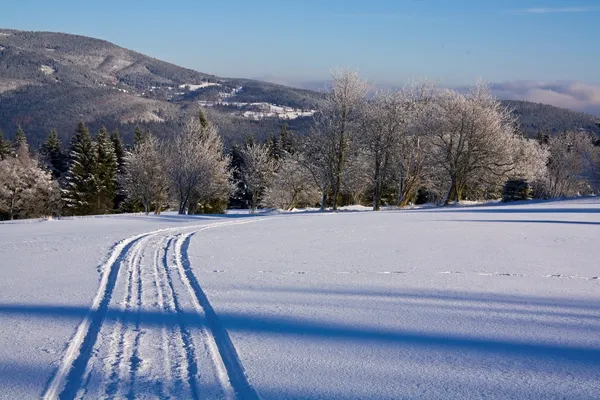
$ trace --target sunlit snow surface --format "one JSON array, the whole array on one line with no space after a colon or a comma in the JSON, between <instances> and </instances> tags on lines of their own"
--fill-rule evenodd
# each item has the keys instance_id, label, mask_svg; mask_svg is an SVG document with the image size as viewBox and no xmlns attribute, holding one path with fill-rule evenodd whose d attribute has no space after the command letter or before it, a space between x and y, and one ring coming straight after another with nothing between
<instances>
[{"instance_id":1,"label":"sunlit snow surface","mask_svg":"<svg viewBox=\"0 0 600 400\"><path fill-rule=\"evenodd\" d=\"M238 213L224 217L120 216L53 221L0 224L0 399L40 398L55 389L65 397L177 398L352 399L449 398L600 399L600 198L530 204L473 206L360 213L361 207L338 213L303 212L249 216ZM106 291L98 294L104 278Z\"/></svg>"}]
</instances>

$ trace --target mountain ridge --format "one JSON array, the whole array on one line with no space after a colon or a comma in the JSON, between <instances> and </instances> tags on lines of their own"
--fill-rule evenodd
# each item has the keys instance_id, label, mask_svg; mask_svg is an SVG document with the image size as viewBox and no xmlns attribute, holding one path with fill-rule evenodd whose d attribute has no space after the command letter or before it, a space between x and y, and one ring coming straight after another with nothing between
<instances>
[{"instance_id":1,"label":"mountain ridge","mask_svg":"<svg viewBox=\"0 0 600 400\"><path fill-rule=\"evenodd\" d=\"M168 135L171 130L176 129L182 118L196 113L200 102L206 106L210 118L218 124L227 145L251 135L260 141L279 130L283 123L300 132L306 132L310 123L311 110L317 109L324 96L321 92L243 78L224 78L175 65L117 45L105 40L58 32L40 32L0 29L0 128L11 138L19 125L23 128L34 145L39 144L51 129L56 129L63 140L67 140L79 119L88 123L93 130L104 124L111 129L120 129L128 140L137 125L161 135ZM593 116L544 105L514 101L510 103L522 119L523 130L530 135L539 129L557 132L566 129L584 129L600 133ZM544 127L540 120L548 122Z\"/></svg>"}]
</instances>

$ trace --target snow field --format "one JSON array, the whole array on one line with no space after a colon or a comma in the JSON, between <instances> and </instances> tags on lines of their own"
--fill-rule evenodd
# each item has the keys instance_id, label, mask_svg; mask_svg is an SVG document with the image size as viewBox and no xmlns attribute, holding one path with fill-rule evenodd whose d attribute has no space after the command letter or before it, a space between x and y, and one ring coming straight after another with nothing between
<instances>
[{"instance_id":1,"label":"snow field","mask_svg":"<svg viewBox=\"0 0 600 400\"><path fill-rule=\"evenodd\" d=\"M173 398L352 399L443 398L600 399L600 290L598 278L600 199L592 198L573 201L373 212L355 208L339 213L266 214L248 218L240 213L223 217L123 216L0 225L0 399L59 398Z\"/></svg>"}]
</instances>

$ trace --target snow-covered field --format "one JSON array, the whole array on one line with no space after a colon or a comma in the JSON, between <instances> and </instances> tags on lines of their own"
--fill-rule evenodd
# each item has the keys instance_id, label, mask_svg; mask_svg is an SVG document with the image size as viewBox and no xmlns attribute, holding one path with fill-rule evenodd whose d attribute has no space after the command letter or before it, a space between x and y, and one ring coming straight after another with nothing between
<instances>
[{"instance_id":1,"label":"snow-covered field","mask_svg":"<svg viewBox=\"0 0 600 400\"><path fill-rule=\"evenodd\" d=\"M232 214L224 217L120 216L53 221L0 224L0 399L61 398L170 398L357 399L447 398L452 399L508 398L521 399L600 399L600 198L545 203L370 212L264 214L255 216Z\"/></svg>"}]
</instances>

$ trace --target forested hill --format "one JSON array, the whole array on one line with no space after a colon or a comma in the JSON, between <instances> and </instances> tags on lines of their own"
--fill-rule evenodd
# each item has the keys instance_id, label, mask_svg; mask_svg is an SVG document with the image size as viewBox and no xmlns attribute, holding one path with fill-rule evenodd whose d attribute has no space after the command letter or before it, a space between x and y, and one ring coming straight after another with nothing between
<instances>
[{"instance_id":1,"label":"forested hill","mask_svg":"<svg viewBox=\"0 0 600 400\"><path fill-rule=\"evenodd\" d=\"M196 112L200 101L207 107L209 116L218 126L226 144L241 140L251 134L261 141L272 133L276 133L284 122L302 134L308 129L311 112L317 109L323 97L322 93L253 80L224 78L191 70L132 51L102 40L61 33L20 31L0 29L0 128L8 138L14 137L18 125L24 129L32 146L38 145L51 129L56 129L63 142L71 136L79 120L83 120L93 131L104 125L110 130L118 128L128 141L137 126L149 129L159 135L168 135L177 128L183 118ZM593 116L545 105L510 100L510 105L520 117L522 130L533 136L538 130L558 132L568 129L582 129L599 132Z\"/></svg>"},{"instance_id":2,"label":"forested hill","mask_svg":"<svg viewBox=\"0 0 600 400\"><path fill-rule=\"evenodd\" d=\"M227 101L237 103L229 107L210 107L210 117L222 126L221 132L227 143L254 134L258 139L280 129L278 118L258 118L258 105L250 104L262 102L305 111L316 107L323 95L317 92L246 79L222 78L184 68L126 49L105 41L76 35L47 32L29 32L0 29L0 127L8 138L13 138L18 125L24 129L31 144L38 145L51 129L56 129L64 142L72 133L79 120L84 120L93 131L105 124L110 129L119 128L127 140L137 126L146 127L158 134L169 134L186 115L197 112L197 101L214 102ZM289 125L301 130L308 118L295 118L288 121Z\"/></svg>"},{"instance_id":3,"label":"forested hill","mask_svg":"<svg viewBox=\"0 0 600 400\"><path fill-rule=\"evenodd\" d=\"M536 135L539 130L545 133L559 133L568 130L583 130L593 132L600 134L599 118L589 114L570 110L549 105L524 101L504 100L503 102L518 116L520 124L520 129L529 135Z\"/></svg>"}]
</instances>

